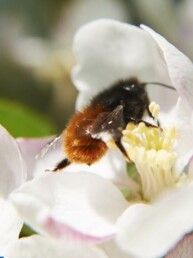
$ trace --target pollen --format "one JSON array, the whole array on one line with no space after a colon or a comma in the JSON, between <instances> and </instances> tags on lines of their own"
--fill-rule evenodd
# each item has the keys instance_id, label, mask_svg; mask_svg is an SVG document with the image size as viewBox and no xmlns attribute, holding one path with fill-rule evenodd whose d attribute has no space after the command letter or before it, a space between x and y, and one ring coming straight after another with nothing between
<instances>
[{"instance_id":1,"label":"pollen","mask_svg":"<svg viewBox=\"0 0 193 258\"><path fill-rule=\"evenodd\" d=\"M134 123L129 123L126 128L123 132L123 141L129 144L134 147L143 147L147 150L149 150L153 149L157 151L162 150L171 151L173 148L175 144L176 140L176 130L174 126L172 126L166 129L166 128L163 129L159 127L151 127L144 125L146 124L142 122L137 125L133 124Z\"/></svg>"},{"instance_id":2,"label":"pollen","mask_svg":"<svg viewBox=\"0 0 193 258\"><path fill-rule=\"evenodd\" d=\"M176 142L176 130L174 126L171 126L167 128L162 128L154 126L149 126L142 122L138 124L129 123L126 128L123 132L123 142L129 157L134 162L138 172L140 176L142 188L142 196L145 201L149 201L155 198L161 192L166 188L173 186L177 181L175 174L174 167L175 161L177 156L174 149ZM157 118L159 111L158 105L155 103L152 104L150 109L152 113L153 117Z\"/></svg>"},{"instance_id":3,"label":"pollen","mask_svg":"<svg viewBox=\"0 0 193 258\"><path fill-rule=\"evenodd\" d=\"M155 102L151 102L149 106L149 109L151 113L154 118L157 118L158 114L160 110L160 106L156 103Z\"/></svg>"}]
</instances>

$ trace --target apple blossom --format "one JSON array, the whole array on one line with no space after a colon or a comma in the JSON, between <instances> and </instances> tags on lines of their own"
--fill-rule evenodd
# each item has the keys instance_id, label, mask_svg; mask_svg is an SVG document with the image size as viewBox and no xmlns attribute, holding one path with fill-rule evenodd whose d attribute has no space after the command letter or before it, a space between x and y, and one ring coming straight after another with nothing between
<instances>
[{"instance_id":1,"label":"apple blossom","mask_svg":"<svg viewBox=\"0 0 193 258\"><path fill-rule=\"evenodd\" d=\"M1 173L0 188L0 220L1 224L0 231L0 256L4 255L5 248L11 243L17 239L23 224L23 222L21 218L13 205L9 200L9 196L12 191L18 187L25 181L26 173L25 164L22 157L16 142L6 130L0 125L0 147L1 151L0 160L1 169L0 175Z\"/></svg>"},{"instance_id":2,"label":"apple blossom","mask_svg":"<svg viewBox=\"0 0 193 258\"><path fill-rule=\"evenodd\" d=\"M21 218L18 214L15 208L12 203L6 200L2 200L1 198L0 203L1 212L0 215L0 220L1 224L0 231L0 256L3 256L6 249L8 245L18 239L19 235L23 222Z\"/></svg>"},{"instance_id":3,"label":"apple blossom","mask_svg":"<svg viewBox=\"0 0 193 258\"><path fill-rule=\"evenodd\" d=\"M90 167L70 165L66 170L58 174L49 173L41 175L48 165L47 163L37 165L36 172L41 176L24 185L12 194L11 199L27 222L39 232L65 241L66 237L93 244L102 244L101 248L108 250L107 245L113 246L127 257L154 258L166 255L182 238L193 229L193 201L191 197L193 193L193 184L190 170L186 167L193 153L192 107L193 87L193 66L188 58L158 34L145 26L141 29L136 27L111 20L104 20L96 21L82 27L75 36L74 47L77 63L72 73L73 82L79 91L77 103L78 109L85 105L90 98L116 81L135 76L142 82L157 82L166 83L176 88L177 93L162 88L154 85L148 88L151 99L160 105L160 114L155 103L150 107L152 114L160 120L163 128L149 128L143 124L135 125L129 124L123 134L123 142L128 153L136 167L139 180L134 182L128 173L128 182L123 183L126 173L124 166L118 166L118 171L108 164L117 161L115 149L114 156L107 161L107 155L99 163ZM58 161L54 158L55 154L49 154L50 165ZM127 195L123 195L119 188L128 190ZM123 158L119 156L119 164L123 164ZM72 171L80 171L77 173L69 173ZM87 173L90 169L94 173ZM112 152L108 152L109 158ZM110 171L107 176L106 170ZM105 165L101 166L102 161Z\"/></svg>"},{"instance_id":4,"label":"apple blossom","mask_svg":"<svg viewBox=\"0 0 193 258\"><path fill-rule=\"evenodd\" d=\"M50 258L54 257L59 258L67 257L70 258L74 258L78 257L83 258L91 258L89 257L98 258L108 258L104 252L98 248L96 247L85 245L81 245L76 243L70 242L66 242L65 245L62 245L55 240L40 236L41 235L32 235L34 236L26 237L22 238L14 242L10 245L8 247L5 252L5 257L8 258L13 258L11 257L20 258L32 258L34 257L39 258L43 257Z\"/></svg>"},{"instance_id":5,"label":"apple blossom","mask_svg":"<svg viewBox=\"0 0 193 258\"><path fill-rule=\"evenodd\" d=\"M26 180L32 179L34 175L31 172L33 169L35 154L50 138L38 139L18 139L17 141L0 125L0 142L1 150L0 161L1 167L0 196L0 220L1 224L0 231L0 256L8 258L16 257L20 258L25 257L25 258L40 257L55 257L59 258L66 257L86 257L107 258L104 252L96 247L91 246L84 244L77 244L76 242L70 241L66 242L65 246L61 245L51 238L42 237L37 235L19 239L19 235L24 221L18 213L10 199L10 195L14 196L14 190L26 182Z\"/></svg>"},{"instance_id":6,"label":"apple blossom","mask_svg":"<svg viewBox=\"0 0 193 258\"><path fill-rule=\"evenodd\" d=\"M21 140L16 141L7 131L3 126L0 126L0 147L1 151L0 156L0 168L1 166L0 174L1 178L0 183L0 224L1 222L0 231L0 256L4 256L7 249L11 250L12 244L18 241L19 235L24 222L18 213L10 199L10 194L16 189L26 182L30 177L28 172L31 171L29 164L32 164L33 152L35 152L43 146L48 139L34 140L29 141L25 140ZM29 150L25 154L25 160L23 154L20 148L23 150L27 148ZM20 142L19 147L18 145L18 141ZM26 145L26 141L28 142Z\"/></svg>"}]
</instances>

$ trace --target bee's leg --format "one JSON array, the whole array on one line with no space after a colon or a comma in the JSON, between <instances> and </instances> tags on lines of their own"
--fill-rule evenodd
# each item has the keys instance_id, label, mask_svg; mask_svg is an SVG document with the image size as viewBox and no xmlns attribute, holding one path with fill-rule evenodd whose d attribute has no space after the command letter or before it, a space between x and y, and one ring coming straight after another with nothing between
<instances>
[{"instance_id":1,"label":"bee's leg","mask_svg":"<svg viewBox=\"0 0 193 258\"><path fill-rule=\"evenodd\" d=\"M130 164L131 160L126 151L121 141L121 138L115 138L114 141L117 147L121 152L126 159Z\"/></svg>"},{"instance_id":2,"label":"bee's leg","mask_svg":"<svg viewBox=\"0 0 193 258\"><path fill-rule=\"evenodd\" d=\"M53 170L50 171L55 172L56 172L66 167L72 163L67 159L64 159L60 161Z\"/></svg>"},{"instance_id":3,"label":"bee's leg","mask_svg":"<svg viewBox=\"0 0 193 258\"><path fill-rule=\"evenodd\" d=\"M142 122L143 123L148 127L152 127L157 128L159 127L159 125L155 125L143 120L136 120L135 123L138 124Z\"/></svg>"},{"instance_id":4,"label":"bee's leg","mask_svg":"<svg viewBox=\"0 0 193 258\"><path fill-rule=\"evenodd\" d=\"M161 125L160 126L160 122L157 118L156 120L157 126L160 127Z\"/></svg>"},{"instance_id":5,"label":"bee's leg","mask_svg":"<svg viewBox=\"0 0 193 258\"><path fill-rule=\"evenodd\" d=\"M152 115L152 114L149 109L149 106L147 109L147 112L149 116L150 117L155 121L156 121L158 127L160 127L160 123L158 119L155 119Z\"/></svg>"},{"instance_id":6,"label":"bee's leg","mask_svg":"<svg viewBox=\"0 0 193 258\"><path fill-rule=\"evenodd\" d=\"M155 125L144 120L140 119L141 120L137 119L138 120L131 118L130 117L130 122L134 123L136 125L140 124L138 123L143 123L148 127L152 127L156 128L161 127L159 125Z\"/></svg>"}]
</instances>

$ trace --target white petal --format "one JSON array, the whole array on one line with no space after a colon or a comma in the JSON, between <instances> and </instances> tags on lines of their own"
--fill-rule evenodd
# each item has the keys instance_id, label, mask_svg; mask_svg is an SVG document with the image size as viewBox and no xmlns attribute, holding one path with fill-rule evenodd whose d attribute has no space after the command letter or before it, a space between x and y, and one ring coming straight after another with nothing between
<instances>
[{"instance_id":1,"label":"white petal","mask_svg":"<svg viewBox=\"0 0 193 258\"><path fill-rule=\"evenodd\" d=\"M0 231L0 256L2 255L1 252L5 246L9 244L13 241L17 239L18 239L20 231L22 227L23 223L22 219L20 218L16 210L10 202L6 201L0 200L0 224L1 222Z\"/></svg>"},{"instance_id":2,"label":"white petal","mask_svg":"<svg viewBox=\"0 0 193 258\"><path fill-rule=\"evenodd\" d=\"M136 192L138 190L138 186L133 180L128 177L127 172L126 162L121 153L117 150L109 150L105 156L95 164L89 166L85 164L77 164L73 163L61 171L72 173L83 172L91 173L99 175L104 178L109 180L115 184L118 188L123 189L129 187L131 190ZM37 160L35 169L34 173L36 176L44 174L46 170L52 170L59 162L65 158L65 154L63 150L56 149L48 154L47 154L45 158Z\"/></svg>"},{"instance_id":3,"label":"white petal","mask_svg":"<svg viewBox=\"0 0 193 258\"><path fill-rule=\"evenodd\" d=\"M122 189L128 188L131 190L136 192L138 190L138 186L127 174L127 167L126 162L122 155L119 151L115 150L109 150L107 153L101 160L94 164L90 166L86 165L79 165L73 164L66 168L66 171L71 173L72 172L76 172L80 171L84 172L93 173L111 181L113 183L119 188Z\"/></svg>"},{"instance_id":4,"label":"white petal","mask_svg":"<svg viewBox=\"0 0 193 258\"><path fill-rule=\"evenodd\" d=\"M81 240L89 239L92 242L101 241L101 239L112 237L115 232L115 222L122 212L126 209L128 205L122 195L115 186L108 181L100 177L93 174L83 173L72 174L70 173L49 173L26 184L19 190L12 194L12 199L18 209L30 225L39 231L43 231L54 235L55 237L62 238L67 234L72 236L76 230L81 233L76 235Z\"/></svg>"},{"instance_id":5,"label":"white petal","mask_svg":"<svg viewBox=\"0 0 193 258\"><path fill-rule=\"evenodd\" d=\"M99 245L98 245L101 249L105 251L105 252L108 256L110 258L131 258L131 256L130 256L126 253L120 249L120 248L114 240L109 240L111 241L107 241Z\"/></svg>"},{"instance_id":6,"label":"white petal","mask_svg":"<svg viewBox=\"0 0 193 258\"><path fill-rule=\"evenodd\" d=\"M1 149L0 156L0 179L1 177L0 184L0 194L5 197L12 191L16 188L18 187L25 181L26 177L26 167L16 142L10 134L1 126L0 127L0 151Z\"/></svg>"},{"instance_id":7,"label":"white petal","mask_svg":"<svg viewBox=\"0 0 193 258\"><path fill-rule=\"evenodd\" d=\"M50 239L41 237L42 236L35 235L35 236L23 238L14 243L15 244L10 245L6 252L5 257L8 258L43 258L43 257L48 258L78 258L76 257L83 258L107 258L107 257L102 251L95 247L83 245L78 245L75 243L66 243L64 246L59 243Z\"/></svg>"},{"instance_id":8,"label":"white petal","mask_svg":"<svg viewBox=\"0 0 193 258\"><path fill-rule=\"evenodd\" d=\"M60 162L67 157L66 156L63 149L63 137L61 134L60 136L52 137L53 138L49 140L49 137L48 139L48 143L44 145L40 152L37 154L36 161L33 171L33 177L35 177L43 175L47 171L53 170L59 162Z\"/></svg>"},{"instance_id":9,"label":"white petal","mask_svg":"<svg viewBox=\"0 0 193 258\"><path fill-rule=\"evenodd\" d=\"M77 104L79 108L83 106L87 100L105 88L116 82L120 79L127 79L132 76L137 76L142 81L148 81L169 82L167 68L163 59L159 52L158 47L148 34L142 30L134 26L118 22L114 20L104 19L92 22L82 27L76 34L74 42L74 50L77 60L77 64L73 71L72 76L75 85L80 92L80 95Z\"/></svg>"},{"instance_id":10,"label":"white petal","mask_svg":"<svg viewBox=\"0 0 193 258\"><path fill-rule=\"evenodd\" d=\"M190 107L193 107L193 86L192 88L193 82L193 65L191 61L181 52L156 32L146 26L142 25L141 27L149 33L154 39L157 43L161 49L165 59L168 68L169 74L170 77L173 85L177 90L182 99L190 105Z\"/></svg>"},{"instance_id":11,"label":"white petal","mask_svg":"<svg viewBox=\"0 0 193 258\"><path fill-rule=\"evenodd\" d=\"M176 151L178 154L178 158L176 164L176 170L178 174L188 162L193 153L193 140L193 114L192 110L193 106L193 65L191 61L187 57L171 44L161 36L146 26L142 25L141 27L150 33L161 49L164 56L172 83L179 93L180 97L176 107L173 111L173 113L170 119L176 126L178 134L178 142L176 147ZM172 116L174 119L172 120Z\"/></svg>"},{"instance_id":12,"label":"white petal","mask_svg":"<svg viewBox=\"0 0 193 258\"><path fill-rule=\"evenodd\" d=\"M177 143L175 149L178 155L175 167L175 170L177 174L181 173L183 169L188 163L193 154L193 111L187 103L186 103L180 99L179 100L175 108L174 113L173 124L175 124L177 132Z\"/></svg>"},{"instance_id":13,"label":"white petal","mask_svg":"<svg viewBox=\"0 0 193 258\"><path fill-rule=\"evenodd\" d=\"M193 199L191 198L193 194L193 185L186 186L172 191L168 191L162 198L152 205L138 204L131 206L121 217L118 224L119 229L117 241L121 248L130 255L140 258L150 258L161 257L167 253L184 235L192 230L193 226Z\"/></svg>"},{"instance_id":14,"label":"white petal","mask_svg":"<svg viewBox=\"0 0 193 258\"><path fill-rule=\"evenodd\" d=\"M42 219L42 227L46 233L51 235L57 238L58 239L63 239L66 243L66 239L72 239L77 241L77 242L96 243L100 243L104 241L106 241L113 238L114 236L114 234L110 234L100 237L102 236L94 236L87 233L81 232L80 231L80 230L75 229L71 226L67 225L67 224L62 222L62 223L56 219L51 216L53 215L48 215Z\"/></svg>"},{"instance_id":15,"label":"white petal","mask_svg":"<svg viewBox=\"0 0 193 258\"><path fill-rule=\"evenodd\" d=\"M34 172L35 172L34 168L37 162L36 157L36 156L40 151L53 137L46 137L44 138L18 138L17 141L23 157L24 157L27 167L27 180L31 180L34 176Z\"/></svg>"},{"instance_id":16,"label":"white petal","mask_svg":"<svg viewBox=\"0 0 193 258\"><path fill-rule=\"evenodd\" d=\"M169 253L164 257L167 258L184 258L182 257L188 258L192 258L193 254L193 233L186 235Z\"/></svg>"}]
</instances>

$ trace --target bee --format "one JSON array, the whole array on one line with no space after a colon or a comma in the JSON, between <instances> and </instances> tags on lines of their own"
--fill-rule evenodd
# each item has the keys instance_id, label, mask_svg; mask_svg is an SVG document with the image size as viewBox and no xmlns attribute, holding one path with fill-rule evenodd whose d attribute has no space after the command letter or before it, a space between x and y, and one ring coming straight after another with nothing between
<instances>
[{"instance_id":1,"label":"bee","mask_svg":"<svg viewBox=\"0 0 193 258\"><path fill-rule=\"evenodd\" d=\"M104 156L108 149L106 142L110 139L112 139L127 161L131 161L124 147L121 142L122 132L126 127L126 125L130 122L137 124L143 121L148 126L155 126L142 120L145 112L153 119L152 115L149 109L149 98L146 89L146 84L154 84L173 89L173 87L158 82L142 83L135 78L131 78L126 80L121 80L97 95L92 99L88 105L83 108L83 110L75 113L70 120L66 128L61 135L57 137L41 150L41 156L44 156L62 137L63 147L66 157L58 163L52 171L55 172L64 168L72 163L82 163L90 165L100 160Z\"/></svg>"}]
</instances>

